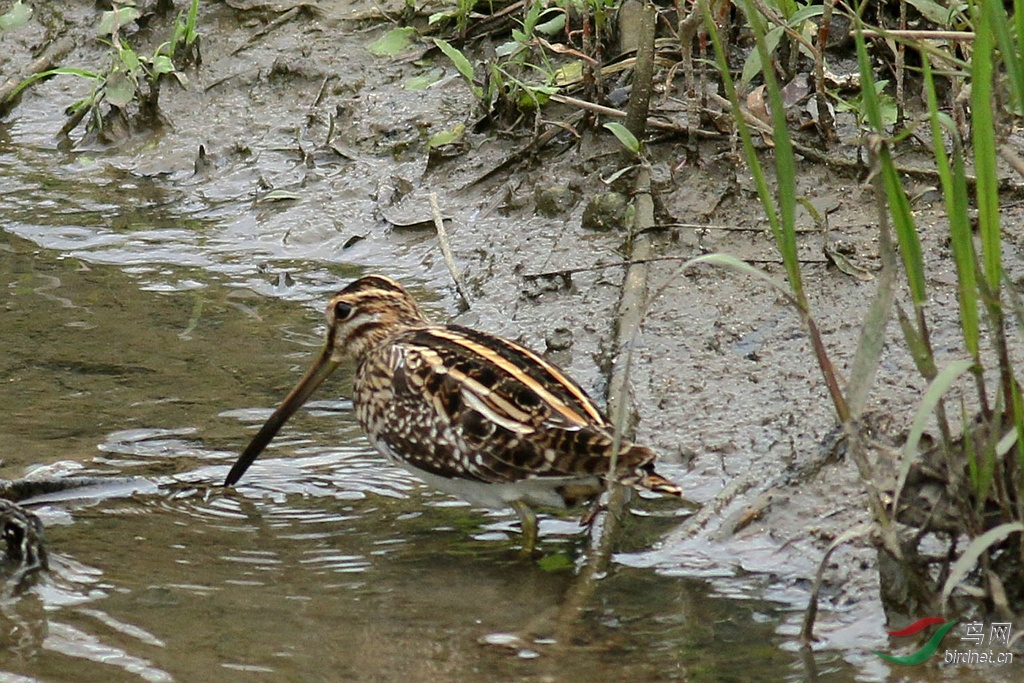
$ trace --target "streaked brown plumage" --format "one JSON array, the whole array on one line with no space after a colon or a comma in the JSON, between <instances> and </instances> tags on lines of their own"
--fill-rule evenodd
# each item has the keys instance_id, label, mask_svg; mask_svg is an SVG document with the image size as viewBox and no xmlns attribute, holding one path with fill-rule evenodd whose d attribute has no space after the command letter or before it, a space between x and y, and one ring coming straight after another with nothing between
<instances>
[{"instance_id":1,"label":"streaked brown plumage","mask_svg":"<svg viewBox=\"0 0 1024 683\"><path fill-rule=\"evenodd\" d=\"M508 340L457 325L439 325L429 322L400 284L379 275L357 279L333 297L327 307L327 341L318 359L246 448L225 479L227 487L236 483L289 417L340 363L350 359L355 362L354 401L357 417L372 444L390 460L409 469L435 487L485 507L514 507L522 521L524 551L531 551L536 538L536 519L529 505L565 507L596 496L608 475L613 447L613 427L587 394L560 370L531 351ZM678 496L680 488L654 471L655 454L647 448L623 441L613 477L622 484Z\"/></svg>"}]
</instances>

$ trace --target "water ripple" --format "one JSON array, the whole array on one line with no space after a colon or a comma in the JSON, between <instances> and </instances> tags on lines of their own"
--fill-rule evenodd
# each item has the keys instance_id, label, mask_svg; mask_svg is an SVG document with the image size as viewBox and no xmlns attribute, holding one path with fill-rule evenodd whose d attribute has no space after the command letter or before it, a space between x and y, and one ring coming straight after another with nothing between
<instances>
[{"instance_id":1,"label":"water ripple","mask_svg":"<svg viewBox=\"0 0 1024 683\"><path fill-rule=\"evenodd\" d=\"M121 648L103 643L98 637L80 630L71 625L50 619L48 626L49 632L43 643L43 648L71 657L82 658L96 663L118 667L151 683L171 683L174 679L170 674L156 667L147 659L131 655Z\"/></svg>"}]
</instances>

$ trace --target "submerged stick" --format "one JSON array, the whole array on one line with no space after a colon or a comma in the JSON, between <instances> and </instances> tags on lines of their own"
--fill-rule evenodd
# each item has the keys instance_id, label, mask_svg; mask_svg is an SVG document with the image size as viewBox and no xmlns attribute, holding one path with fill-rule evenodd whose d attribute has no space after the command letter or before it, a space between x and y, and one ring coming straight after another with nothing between
<instances>
[{"instance_id":1,"label":"submerged stick","mask_svg":"<svg viewBox=\"0 0 1024 683\"><path fill-rule=\"evenodd\" d=\"M616 429L616 441L620 441L636 418L629 386L629 372L634 344L646 307L649 266L653 247L649 231L654 222L654 202L651 194L650 175L646 168L641 168L638 175L634 200L635 213L630 252L632 262L627 271L618 310L616 346L619 352L610 377L608 393L608 413ZM622 516L626 509L631 491L627 488L610 480L606 511L594 528L590 553L586 563L568 593L559 613L557 634L560 643L570 642L571 628L580 616L596 589L597 583L606 571L621 530ZM614 472L614 459L608 471Z\"/></svg>"}]
</instances>

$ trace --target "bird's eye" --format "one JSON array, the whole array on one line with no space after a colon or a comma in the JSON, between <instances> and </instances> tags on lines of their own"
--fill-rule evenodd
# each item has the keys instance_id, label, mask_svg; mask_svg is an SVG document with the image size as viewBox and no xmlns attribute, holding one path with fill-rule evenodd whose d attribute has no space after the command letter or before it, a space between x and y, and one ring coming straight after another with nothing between
<instances>
[{"instance_id":1,"label":"bird's eye","mask_svg":"<svg viewBox=\"0 0 1024 683\"><path fill-rule=\"evenodd\" d=\"M340 322L347 320L353 316L355 312L355 308L346 302L337 302L334 307L334 312L335 320Z\"/></svg>"}]
</instances>

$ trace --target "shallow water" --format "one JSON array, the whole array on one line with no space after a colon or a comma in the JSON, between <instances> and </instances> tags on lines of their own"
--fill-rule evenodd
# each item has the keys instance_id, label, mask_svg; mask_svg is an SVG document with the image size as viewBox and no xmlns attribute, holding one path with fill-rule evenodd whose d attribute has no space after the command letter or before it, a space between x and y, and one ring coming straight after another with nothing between
<instances>
[{"instance_id":1,"label":"shallow water","mask_svg":"<svg viewBox=\"0 0 1024 683\"><path fill-rule=\"evenodd\" d=\"M231 306L231 287L209 278L201 288L162 292L153 279L16 238L11 231L3 234L0 267L5 276L1 407L5 478L67 474L132 478L137 483L52 494L32 506L46 523L52 573L25 595L6 598L1 608L4 675L43 680L415 680L662 680L746 677L746 661L756 653L766 666L762 680L777 680L799 669L799 659L773 647L776 608L760 601L711 599L703 582L660 577L650 571L621 568L604 580L572 643L548 644L558 608L575 575L568 567L549 571L517 560L509 534L516 526L509 514L478 511L427 490L371 451L355 426L342 377L296 418L234 492L216 488L239 449L311 355L316 324L301 305L258 296ZM542 549L565 566L579 556L583 538L570 520L547 519ZM524 630L541 638L505 647L479 644L484 637ZM161 268L176 279L200 282L209 276L199 267Z\"/></svg>"},{"instance_id":2,"label":"shallow water","mask_svg":"<svg viewBox=\"0 0 1024 683\"><path fill-rule=\"evenodd\" d=\"M190 174L155 178L98 171L104 164L65 157L53 149L18 146L16 138L0 150L0 253L4 314L0 332L0 443L3 477L109 476L114 483L28 501L46 525L52 569L33 589L0 603L2 680L149 681L260 680L776 680L806 676L801 656L779 650L779 607L759 599L714 597L708 584L620 566L602 581L583 618L568 631L558 629L558 614L586 540L572 519L544 518L540 563L523 563L515 556L513 515L472 509L423 487L370 450L354 422L342 372L291 423L233 492L217 487L241 447L299 375L319 344L319 300L359 270L275 252L253 234L242 231L252 207L240 197L196 204L185 200ZM637 519L632 545L653 545L672 519ZM836 654L824 653L815 665L847 678L852 674ZM428 301L439 296L412 279L413 291Z\"/></svg>"}]
</instances>

